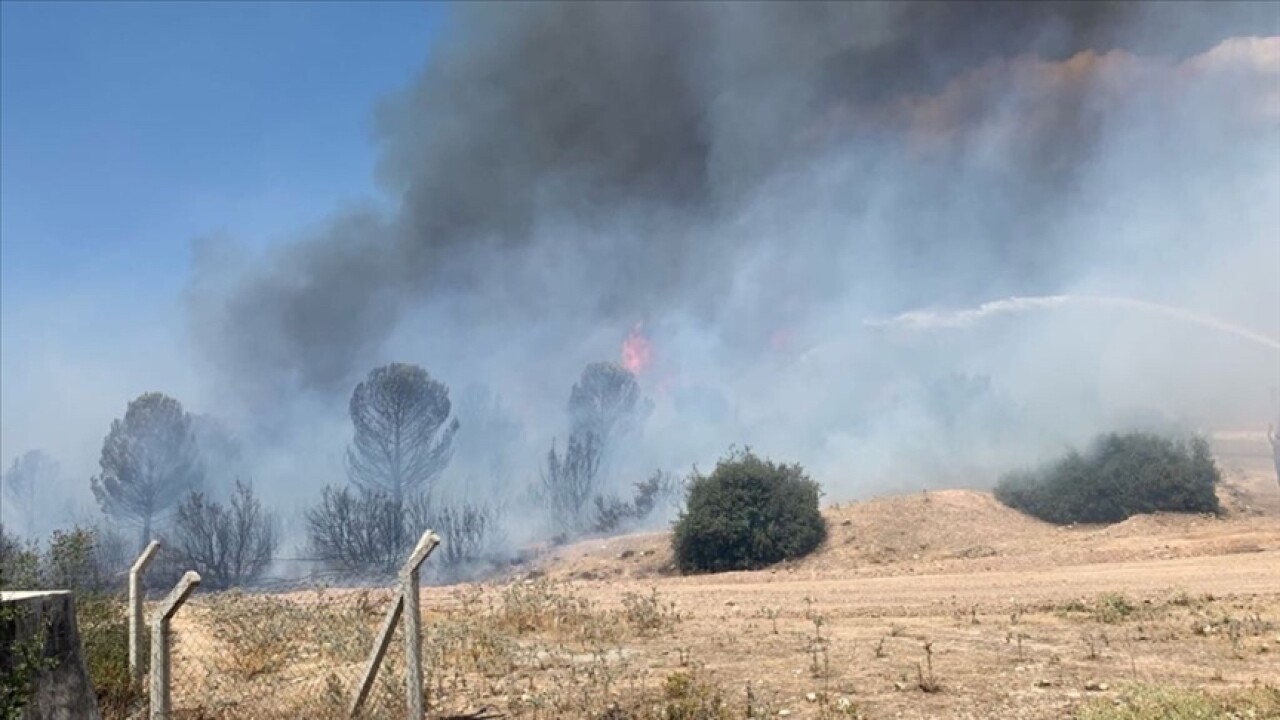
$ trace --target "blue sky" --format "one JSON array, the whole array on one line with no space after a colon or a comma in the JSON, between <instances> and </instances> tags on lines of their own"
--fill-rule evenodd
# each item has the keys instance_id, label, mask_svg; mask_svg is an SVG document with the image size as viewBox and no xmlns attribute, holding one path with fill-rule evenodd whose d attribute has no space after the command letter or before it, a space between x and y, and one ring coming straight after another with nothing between
<instances>
[{"instance_id":1,"label":"blue sky","mask_svg":"<svg viewBox=\"0 0 1280 720\"><path fill-rule=\"evenodd\" d=\"M410 81L420 69L441 8L415 3L2 3L2 21L0 210L5 300L19 300L23 295L119 279L131 292L174 291L181 286L192 237L224 231L253 244L275 241L342 204L373 195L372 111L377 100Z\"/></svg>"},{"instance_id":2,"label":"blue sky","mask_svg":"<svg viewBox=\"0 0 1280 720\"><path fill-rule=\"evenodd\" d=\"M374 170L373 112L378 100L410 83L420 71L445 9L424 3L248 2L25 3L4 1L0 11L0 463L32 446L49 446L40 438L76 419L101 428L87 434L93 446L135 393L181 383L181 298L189 276L191 242L203 236L224 235L255 248L288 241L342 207L380 200ZM77 406L69 419L66 407L42 414L42 404L60 401ZM57 383L57 396L41 400L34 386ZM97 398L80 392L101 385Z\"/></svg>"}]
</instances>

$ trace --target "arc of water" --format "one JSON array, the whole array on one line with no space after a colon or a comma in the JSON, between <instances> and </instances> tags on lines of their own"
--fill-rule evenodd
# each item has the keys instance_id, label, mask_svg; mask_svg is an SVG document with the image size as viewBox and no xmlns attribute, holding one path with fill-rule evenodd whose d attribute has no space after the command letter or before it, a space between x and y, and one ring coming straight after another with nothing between
<instances>
[{"instance_id":1,"label":"arc of water","mask_svg":"<svg viewBox=\"0 0 1280 720\"><path fill-rule=\"evenodd\" d=\"M939 312L920 310L906 312L888 319L866 320L864 324L871 327L918 329L922 330L967 327L995 315L1056 308L1071 304L1090 304L1149 312L1233 335L1260 344L1280 353L1280 341L1260 332L1224 321L1214 317L1171 306L1133 298L1102 296L1053 295L1048 296L1012 297L982 304L975 308Z\"/></svg>"}]
</instances>

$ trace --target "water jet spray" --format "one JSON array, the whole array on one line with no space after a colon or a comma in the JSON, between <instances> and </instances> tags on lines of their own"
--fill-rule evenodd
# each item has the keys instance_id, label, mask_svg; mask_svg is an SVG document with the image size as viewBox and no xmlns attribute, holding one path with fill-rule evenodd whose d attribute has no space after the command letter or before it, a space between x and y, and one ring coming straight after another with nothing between
<instances>
[{"instance_id":1,"label":"water jet spray","mask_svg":"<svg viewBox=\"0 0 1280 720\"><path fill-rule=\"evenodd\" d=\"M1280 341L1254 330L1238 326L1213 317L1166 305L1132 298L1099 296L1054 295L1050 296L1012 297L982 304L975 308L952 311L936 311L917 310L903 313L888 319L871 319L863 321L867 327L927 330L951 328L965 328L989 318L998 315L1053 309L1069 305L1096 306L1134 310L1156 314L1219 331L1262 345L1280 353Z\"/></svg>"}]
</instances>

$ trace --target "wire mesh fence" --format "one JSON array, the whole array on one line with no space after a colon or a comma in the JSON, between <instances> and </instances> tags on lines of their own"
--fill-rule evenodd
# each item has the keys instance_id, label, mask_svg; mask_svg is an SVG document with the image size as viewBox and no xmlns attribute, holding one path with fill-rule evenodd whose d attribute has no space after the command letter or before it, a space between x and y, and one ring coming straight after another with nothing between
<instances>
[{"instance_id":1,"label":"wire mesh fence","mask_svg":"<svg viewBox=\"0 0 1280 720\"><path fill-rule=\"evenodd\" d=\"M381 621L396 596L394 590L331 590L316 589L272 594L251 594L236 591L197 593L172 623L171 688L174 719L307 717L321 719L347 717ZM405 718L405 690L402 634L398 628L359 718Z\"/></svg>"},{"instance_id":2,"label":"wire mesh fence","mask_svg":"<svg viewBox=\"0 0 1280 720\"><path fill-rule=\"evenodd\" d=\"M162 594L181 568L181 558L152 543L134 565L127 596L119 598L119 617L127 618L129 671L139 695L149 695L144 706L134 702L106 714L106 719L148 717L166 719L269 718L421 718L425 699L420 688L407 680L421 677L418 599L419 567L440 541L430 530L424 534L402 568L399 578L376 588L328 589L312 580L257 584L253 591L208 589L197 572L184 571L167 594ZM413 648L404 640L407 627L415 629ZM151 560L155 561L153 577L141 578ZM373 648L381 648L370 663ZM150 599L143 602L143 585Z\"/></svg>"},{"instance_id":3,"label":"wire mesh fence","mask_svg":"<svg viewBox=\"0 0 1280 720\"><path fill-rule=\"evenodd\" d=\"M604 602L583 593L570 582L531 578L405 591L417 585L409 568L418 567L429 550L421 541L397 578L384 578L377 587L334 587L303 582L256 587L251 590L219 590L200 585L188 596L181 595L196 573L169 590L162 579L148 578L149 598L141 608L151 649L167 647L168 666L158 664L165 653L139 652L144 664L137 674L151 690L151 706L132 704L125 712L104 711L103 720L144 719L163 707L174 720L200 720L289 718L397 720L424 717L415 704L433 718L595 718L600 717L655 718L655 676L637 655L638 647L672 631L681 618L674 605L652 593L627 592ZM110 641L125 657L128 599L119 596L110 615L118 629ZM414 673L405 630L415 615L421 622L417 638L421 663ZM369 674L378 647L386 648L379 667ZM369 688L357 713L351 711L362 687ZM167 623L156 623L166 607L173 611ZM422 599L417 614L405 597ZM156 702L155 687L168 688ZM420 688L409 680L419 676Z\"/></svg>"},{"instance_id":4,"label":"wire mesh fence","mask_svg":"<svg viewBox=\"0 0 1280 720\"><path fill-rule=\"evenodd\" d=\"M423 697L430 718L529 718L533 720L610 717L646 719L666 716L651 709L654 675L637 654L637 647L672 631L681 618L672 605L654 593L623 593L617 605L602 605L564 582L540 580L424 591L421 630ZM270 592L196 592L174 617L171 627L171 717L177 720L296 718L347 718L380 631L398 596L394 586L372 589L300 589ZM401 624L396 624L367 700L355 718L399 720L412 716L407 700L406 645Z\"/></svg>"}]
</instances>

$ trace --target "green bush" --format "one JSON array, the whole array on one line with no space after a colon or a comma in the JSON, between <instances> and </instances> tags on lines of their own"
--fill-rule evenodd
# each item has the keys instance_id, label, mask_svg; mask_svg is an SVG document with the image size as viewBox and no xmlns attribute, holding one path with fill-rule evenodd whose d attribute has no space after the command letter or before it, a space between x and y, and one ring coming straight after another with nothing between
<instances>
[{"instance_id":1,"label":"green bush","mask_svg":"<svg viewBox=\"0 0 1280 720\"><path fill-rule=\"evenodd\" d=\"M35 541L25 543L6 533L0 533L0 589L12 590L59 589L100 592L122 586L129 560L124 550L122 537L107 528L87 528L78 526L68 530L55 530L48 539L44 552Z\"/></svg>"},{"instance_id":2,"label":"green bush","mask_svg":"<svg viewBox=\"0 0 1280 720\"><path fill-rule=\"evenodd\" d=\"M21 629L28 619L26 609L16 604L0 604L0 645L5 651L0 657L0 720L19 720L26 715L25 711L35 689L34 684L37 678L52 667L54 663L44 655L44 632L41 628L34 632L24 633ZM25 638L19 640L19 634L27 634Z\"/></svg>"},{"instance_id":3,"label":"green bush","mask_svg":"<svg viewBox=\"0 0 1280 720\"><path fill-rule=\"evenodd\" d=\"M709 476L693 475L689 482L685 509L676 522L672 547L681 572L712 572L753 569L810 553L826 539L827 528L818 506L820 491L818 484L807 476L799 465L783 465L759 458L748 450L729 453Z\"/></svg>"},{"instance_id":4,"label":"green bush","mask_svg":"<svg viewBox=\"0 0 1280 720\"><path fill-rule=\"evenodd\" d=\"M121 596L97 593L77 593L76 602L77 625L80 632L86 666L104 719L134 717L139 709L146 706L146 693L143 683L132 680L128 664L128 621L126 600ZM143 633L144 643L141 649L144 662L149 658L149 634Z\"/></svg>"},{"instance_id":5,"label":"green bush","mask_svg":"<svg viewBox=\"0 0 1280 720\"><path fill-rule=\"evenodd\" d=\"M0 528L0 590L32 590L40 587L40 551L34 543L26 543Z\"/></svg>"},{"instance_id":6,"label":"green bush","mask_svg":"<svg viewBox=\"0 0 1280 720\"><path fill-rule=\"evenodd\" d=\"M1072 450L1062 459L1033 470L1013 473L1002 478L995 489L995 497L1004 504L1046 521L1061 524L1118 522L1137 514L1159 511L1203 513L1217 513L1221 510L1214 489L1220 478L1205 439L1197 437L1185 442L1146 433L1125 433L1099 436L1085 454Z\"/></svg>"},{"instance_id":7,"label":"green bush","mask_svg":"<svg viewBox=\"0 0 1280 720\"><path fill-rule=\"evenodd\" d=\"M24 544L6 533L0 533L0 589L36 589L49 587L74 590L77 622L88 672L104 720L137 716L138 709L145 706L146 696L142 683L132 681L128 666L128 621L124 597L108 592L113 587L122 585L119 569L127 563L122 538L108 529L77 528L53 532L43 553L36 543ZM36 656L23 656L21 662L6 663L0 655L0 720L4 720L16 712L22 700L23 682L15 682L13 678L28 678L35 671L32 658L42 654L42 644L37 642L34 649ZM14 619L15 611L7 606L0 608L0 628ZM6 647L12 640L0 629L0 646ZM144 633L143 658L149 657Z\"/></svg>"}]
</instances>

